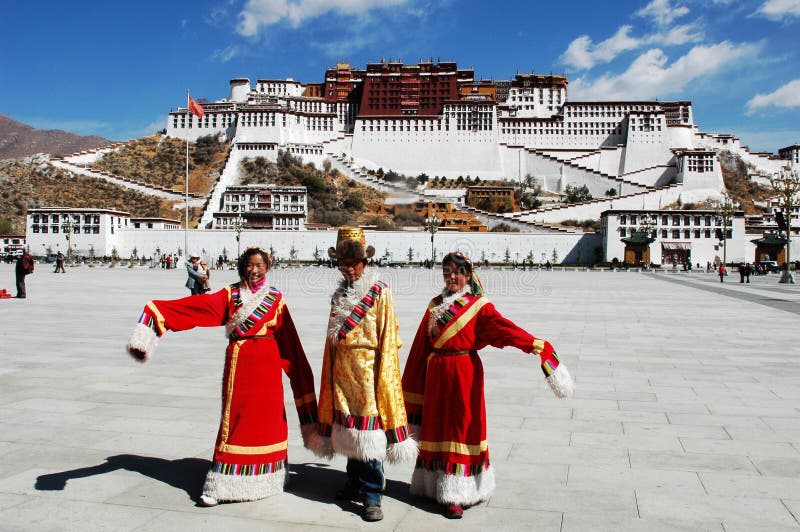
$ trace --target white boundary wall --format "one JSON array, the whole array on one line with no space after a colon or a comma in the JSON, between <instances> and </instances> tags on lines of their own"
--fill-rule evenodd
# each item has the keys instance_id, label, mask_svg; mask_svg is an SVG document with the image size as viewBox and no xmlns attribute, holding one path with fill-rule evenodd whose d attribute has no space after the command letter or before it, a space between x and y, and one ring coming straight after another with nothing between
<instances>
[{"instance_id":1,"label":"white boundary wall","mask_svg":"<svg viewBox=\"0 0 800 532\"><path fill-rule=\"evenodd\" d=\"M587 262L594 262L595 249L603 244L600 235L593 234L472 233L456 232L437 232L434 239L437 261L448 251L461 251L477 261L484 257L491 262L503 262L507 248L512 261L521 261L533 252L534 261L541 261L543 252L546 260L550 260L555 249L559 261L576 262L580 259ZM255 245L268 249L272 246L278 258L288 260L292 246L297 251L297 260L313 260L316 249L322 258L327 259L327 249L336 244L337 231L245 231L241 235L241 249ZM430 233L419 231L404 231L390 232L366 231L367 243L375 247L377 259L387 254L391 260L407 261L409 247L413 252L413 261L419 261L431 257L431 244ZM162 253L183 251L185 233L181 230L129 230L119 230L115 244L119 257L128 258L135 247L139 256L153 256L157 247ZM209 258L215 258L226 251L229 258L236 256L237 244L234 231L204 230L191 230L189 234L189 250L200 253Z\"/></svg>"}]
</instances>

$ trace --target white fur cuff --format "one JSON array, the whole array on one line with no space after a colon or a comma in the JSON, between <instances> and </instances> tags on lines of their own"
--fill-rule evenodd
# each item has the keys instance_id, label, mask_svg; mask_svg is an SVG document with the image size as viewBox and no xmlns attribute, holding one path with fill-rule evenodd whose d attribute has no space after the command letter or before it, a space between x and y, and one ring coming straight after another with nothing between
<instances>
[{"instance_id":1,"label":"white fur cuff","mask_svg":"<svg viewBox=\"0 0 800 532\"><path fill-rule=\"evenodd\" d=\"M301 435L303 442L305 448L311 450L319 437L317 430L317 422L300 425Z\"/></svg>"},{"instance_id":2,"label":"white fur cuff","mask_svg":"<svg viewBox=\"0 0 800 532\"><path fill-rule=\"evenodd\" d=\"M560 398L567 398L572 396L574 391L575 385L573 380L568 370L564 364L560 363L554 372L550 376L546 378L547 383L556 396Z\"/></svg>"},{"instance_id":3,"label":"white fur cuff","mask_svg":"<svg viewBox=\"0 0 800 532\"><path fill-rule=\"evenodd\" d=\"M149 327L143 324L137 324L132 332L127 345L128 352L133 356L132 350L136 350L144 353L144 358L142 362L147 360L157 345L158 337L154 331Z\"/></svg>"},{"instance_id":4,"label":"white fur cuff","mask_svg":"<svg viewBox=\"0 0 800 532\"><path fill-rule=\"evenodd\" d=\"M418 449L417 442L412 438L408 438L402 442L389 444L387 450L386 455L387 459L390 463L409 462L415 461L418 454Z\"/></svg>"},{"instance_id":5,"label":"white fur cuff","mask_svg":"<svg viewBox=\"0 0 800 532\"><path fill-rule=\"evenodd\" d=\"M334 457L334 451L330 437L322 436L315 429L306 442L304 435L304 445L318 457L330 460Z\"/></svg>"}]
</instances>

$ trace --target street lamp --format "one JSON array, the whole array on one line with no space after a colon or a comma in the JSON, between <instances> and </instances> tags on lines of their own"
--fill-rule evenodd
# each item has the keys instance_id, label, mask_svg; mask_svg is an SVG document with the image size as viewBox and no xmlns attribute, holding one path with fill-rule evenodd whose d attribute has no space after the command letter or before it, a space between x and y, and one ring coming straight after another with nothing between
<instances>
[{"instance_id":1,"label":"street lamp","mask_svg":"<svg viewBox=\"0 0 800 532\"><path fill-rule=\"evenodd\" d=\"M723 194L723 198L714 202L714 208L718 217L721 217L723 221L722 226L723 254L723 264L727 264L727 250L728 228L730 218L732 218L738 207L738 204L732 201L732 200L727 194Z\"/></svg>"},{"instance_id":2,"label":"street lamp","mask_svg":"<svg viewBox=\"0 0 800 532\"><path fill-rule=\"evenodd\" d=\"M240 255L240 245L241 235L244 225L244 221L240 211L237 216L233 222L233 228L236 233L237 249L237 260Z\"/></svg>"},{"instance_id":3,"label":"street lamp","mask_svg":"<svg viewBox=\"0 0 800 532\"><path fill-rule=\"evenodd\" d=\"M67 242L67 261L71 260L71 237L73 226L72 221L70 215L68 215L67 222L65 229L66 234L65 235Z\"/></svg>"},{"instance_id":4,"label":"street lamp","mask_svg":"<svg viewBox=\"0 0 800 532\"><path fill-rule=\"evenodd\" d=\"M799 203L796 197L800 191L800 169L794 165L789 165L784 167L770 178L770 182L774 190L778 193L783 211L786 229L786 267L780 279L779 283L785 283L794 284L794 278L790 271L791 265L790 253L791 243L791 221L793 208Z\"/></svg>"},{"instance_id":5,"label":"street lamp","mask_svg":"<svg viewBox=\"0 0 800 532\"><path fill-rule=\"evenodd\" d=\"M431 216L427 217L424 222L426 231L430 233L432 254L431 257L431 267L435 266L436 260L436 256L434 244L434 237L436 233L441 222L441 220L436 216L435 212L432 212Z\"/></svg>"}]
</instances>

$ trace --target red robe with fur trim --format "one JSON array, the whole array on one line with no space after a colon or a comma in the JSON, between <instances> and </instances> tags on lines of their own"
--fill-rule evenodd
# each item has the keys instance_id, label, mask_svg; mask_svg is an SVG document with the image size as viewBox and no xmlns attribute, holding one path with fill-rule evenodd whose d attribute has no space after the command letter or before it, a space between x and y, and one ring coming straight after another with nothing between
<instances>
[{"instance_id":1,"label":"red robe with fur trim","mask_svg":"<svg viewBox=\"0 0 800 532\"><path fill-rule=\"evenodd\" d=\"M312 373L288 309L280 292L266 285L257 294L252 294L244 283L237 283L212 294L198 295L170 301L151 301L146 305L138 325L145 327L159 337L168 330L179 331L194 328L226 325L229 341L226 353L222 392L222 414L211 467L202 493L220 500L250 500L262 498L282 491L286 473L288 436L282 381L282 371L288 374L305 440L315 429L317 418L317 407ZM140 333L146 337L147 331L136 330L129 345L149 354L155 343L141 345L135 340Z\"/></svg>"},{"instance_id":2,"label":"red robe with fur trim","mask_svg":"<svg viewBox=\"0 0 800 532\"><path fill-rule=\"evenodd\" d=\"M550 344L533 336L502 316L484 296L474 296L468 292L445 304L441 295L431 301L420 324L405 367L402 383L409 424L418 429L419 456L412 476L411 493L434 499L443 504L470 505L489 498L495 486L493 470L490 466L486 431L483 368L477 351L489 345L500 348L513 346L527 353L539 354L545 375L550 376L560 365Z\"/></svg>"}]
</instances>

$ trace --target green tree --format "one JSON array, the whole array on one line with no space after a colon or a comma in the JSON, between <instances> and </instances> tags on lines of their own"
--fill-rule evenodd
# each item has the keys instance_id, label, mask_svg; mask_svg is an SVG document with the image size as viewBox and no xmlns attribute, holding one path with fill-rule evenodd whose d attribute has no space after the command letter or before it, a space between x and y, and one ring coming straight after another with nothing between
<instances>
[{"instance_id":1,"label":"green tree","mask_svg":"<svg viewBox=\"0 0 800 532\"><path fill-rule=\"evenodd\" d=\"M570 185L567 185L565 192L564 203L568 203L568 204L584 202L592 200L593 198L587 186L583 185L579 187Z\"/></svg>"},{"instance_id":2,"label":"green tree","mask_svg":"<svg viewBox=\"0 0 800 532\"><path fill-rule=\"evenodd\" d=\"M556 248L553 248L552 252L551 259L552 264L557 264L559 259L558 254Z\"/></svg>"}]
</instances>

